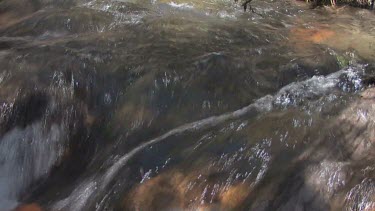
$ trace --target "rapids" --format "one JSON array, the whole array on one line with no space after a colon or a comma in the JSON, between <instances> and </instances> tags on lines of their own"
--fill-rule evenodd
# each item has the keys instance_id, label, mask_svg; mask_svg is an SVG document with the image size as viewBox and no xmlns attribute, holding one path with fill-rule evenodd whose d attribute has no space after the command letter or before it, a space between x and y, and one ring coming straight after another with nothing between
<instances>
[{"instance_id":1,"label":"rapids","mask_svg":"<svg viewBox=\"0 0 375 211\"><path fill-rule=\"evenodd\" d=\"M375 88L375 12L349 7L324 7L310 8L307 4L290 0L254 0L251 4L255 12L244 12L241 5L230 0L0 0L0 211L53 210L258 210L350 210L370 211L375 209Z\"/></svg>"}]
</instances>

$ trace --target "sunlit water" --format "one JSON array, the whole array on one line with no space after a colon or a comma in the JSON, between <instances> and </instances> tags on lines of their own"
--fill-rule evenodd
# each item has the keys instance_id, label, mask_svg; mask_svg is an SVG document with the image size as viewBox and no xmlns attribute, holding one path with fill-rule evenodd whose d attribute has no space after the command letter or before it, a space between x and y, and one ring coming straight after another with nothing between
<instances>
[{"instance_id":1,"label":"sunlit water","mask_svg":"<svg viewBox=\"0 0 375 211\"><path fill-rule=\"evenodd\" d=\"M1 0L0 8L0 210L11 210L20 205L34 203L46 210L367 210L375 210L375 128L374 91L366 91L375 71L375 12L347 7L310 9L306 4L292 1L253 1L254 12L244 12L240 4L227 0L150 0L77 0L53 1Z\"/></svg>"}]
</instances>

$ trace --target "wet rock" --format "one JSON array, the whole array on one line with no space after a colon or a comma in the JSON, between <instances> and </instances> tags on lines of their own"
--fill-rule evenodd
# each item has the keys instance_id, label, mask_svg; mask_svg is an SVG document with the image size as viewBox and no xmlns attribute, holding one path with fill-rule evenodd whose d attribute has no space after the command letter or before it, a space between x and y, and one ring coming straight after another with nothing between
<instances>
[{"instance_id":1,"label":"wet rock","mask_svg":"<svg viewBox=\"0 0 375 211\"><path fill-rule=\"evenodd\" d=\"M371 211L375 210L375 181L372 179L366 178L359 184L355 186L347 193L345 201L346 205L346 210L365 211Z\"/></svg>"},{"instance_id":2,"label":"wet rock","mask_svg":"<svg viewBox=\"0 0 375 211\"><path fill-rule=\"evenodd\" d=\"M233 210L239 206L239 205L243 204L249 194L251 190L251 189L247 183L241 183L236 185L230 186L225 190L221 192L220 197L220 203L223 210Z\"/></svg>"}]
</instances>

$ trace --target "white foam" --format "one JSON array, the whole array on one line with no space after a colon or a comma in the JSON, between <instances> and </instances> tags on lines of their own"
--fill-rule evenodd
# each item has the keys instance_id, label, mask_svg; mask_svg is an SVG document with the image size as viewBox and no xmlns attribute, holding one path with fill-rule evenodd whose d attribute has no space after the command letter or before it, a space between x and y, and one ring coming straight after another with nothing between
<instances>
[{"instance_id":1,"label":"white foam","mask_svg":"<svg viewBox=\"0 0 375 211\"><path fill-rule=\"evenodd\" d=\"M192 9L195 7L187 3L179 3L171 2L169 3L168 4L168 5L175 8L184 9Z\"/></svg>"}]
</instances>

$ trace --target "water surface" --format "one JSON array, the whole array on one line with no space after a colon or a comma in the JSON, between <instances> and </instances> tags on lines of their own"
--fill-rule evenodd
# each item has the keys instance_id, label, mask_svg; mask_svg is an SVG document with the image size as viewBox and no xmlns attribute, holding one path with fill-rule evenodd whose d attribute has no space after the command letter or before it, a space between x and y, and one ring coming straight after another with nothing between
<instances>
[{"instance_id":1,"label":"water surface","mask_svg":"<svg viewBox=\"0 0 375 211\"><path fill-rule=\"evenodd\" d=\"M360 97L369 84L367 79L374 75L375 42L374 13L366 10L346 7L338 8L311 8L307 5L293 1L253 1L254 12L244 12L241 6L229 0L120 0L80 0L50 1L1 0L0 8L0 210L10 210L20 205L34 203L46 210L308 210L370 210L375 208L374 139L372 97L366 98Z\"/></svg>"}]
</instances>

